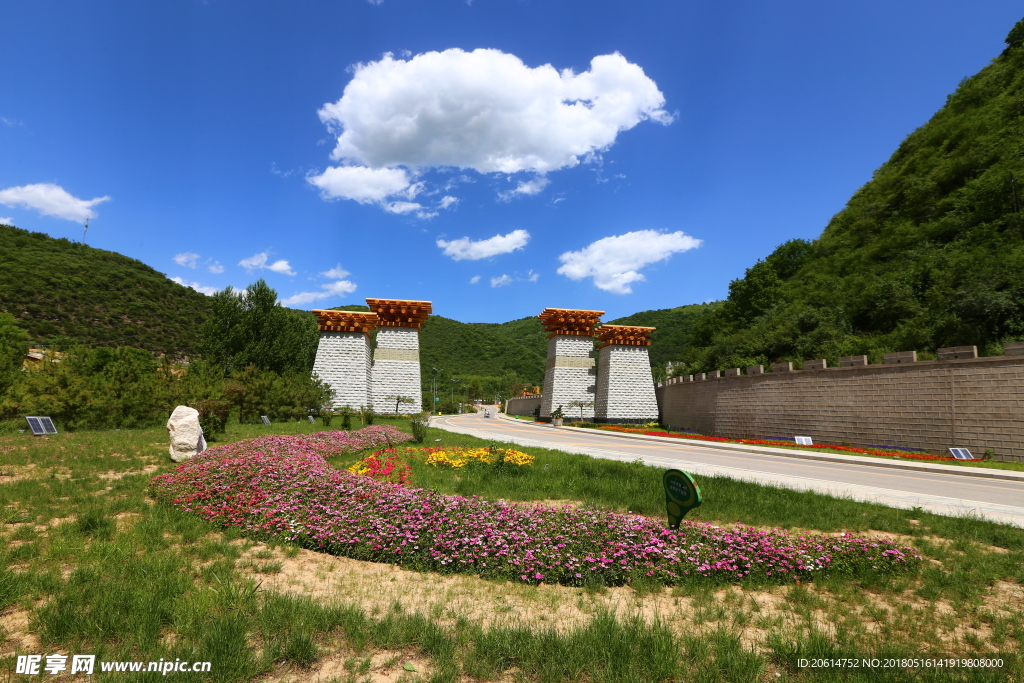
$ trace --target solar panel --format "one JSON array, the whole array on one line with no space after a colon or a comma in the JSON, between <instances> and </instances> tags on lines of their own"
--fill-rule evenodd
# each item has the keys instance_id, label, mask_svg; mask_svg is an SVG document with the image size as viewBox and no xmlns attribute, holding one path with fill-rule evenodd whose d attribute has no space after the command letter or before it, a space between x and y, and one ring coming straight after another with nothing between
<instances>
[{"instance_id":1,"label":"solar panel","mask_svg":"<svg viewBox=\"0 0 1024 683\"><path fill-rule=\"evenodd\" d=\"M812 437L804 436L795 436L795 441L797 445L804 445L808 446L813 445Z\"/></svg>"},{"instance_id":2,"label":"solar panel","mask_svg":"<svg viewBox=\"0 0 1024 683\"><path fill-rule=\"evenodd\" d=\"M954 458L964 460L973 460L974 458L968 449L964 448L949 448L950 453L952 454Z\"/></svg>"},{"instance_id":3,"label":"solar panel","mask_svg":"<svg viewBox=\"0 0 1024 683\"><path fill-rule=\"evenodd\" d=\"M43 435L58 434L57 430L54 425L51 418L46 416L27 416L26 419L32 431L33 435Z\"/></svg>"},{"instance_id":4,"label":"solar panel","mask_svg":"<svg viewBox=\"0 0 1024 683\"><path fill-rule=\"evenodd\" d=\"M272 424L268 416L261 416L260 418L263 424L268 426Z\"/></svg>"}]
</instances>

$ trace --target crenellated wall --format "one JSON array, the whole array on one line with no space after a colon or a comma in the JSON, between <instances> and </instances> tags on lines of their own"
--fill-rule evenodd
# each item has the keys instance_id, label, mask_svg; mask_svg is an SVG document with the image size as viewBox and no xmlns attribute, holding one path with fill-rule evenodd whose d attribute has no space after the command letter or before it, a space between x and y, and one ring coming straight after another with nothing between
<instances>
[{"instance_id":1,"label":"crenellated wall","mask_svg":"<svg viewBox=\"0 0 1024 683\"><path fill-rule=\"evenodd\" d=\"M509 415L513 415L532 416L536 408L541 405L542 399L542 395L533 395L529 396L511 398L506 401L505 413Z\"/></svg>"},{"instance_id":2,"label":"crenellated wall","mask_svg":"<svg viewBox=\"0 0 1024 683\"><path fill-rule=\"evenodd\" d=\"M889 445L943 452L950 447L967 447L978 458L991 447L999 459L1024 461L1024 343L1006 344L1006 356L977 358L974 346L940 350L938 361L917 361L914 352L887 355L884 364L868 364L865 356L843 358L840 367L828 368L824 361L804 361L804 370L790 370L791 364L776 364L768 374L759 366L750 367L744 375L737 369L726 370L726 376L706 379L677 378L656 385L661 424L712 435L740 438L811 436L815 441L863 446Z\"/></svg>"}]
</instances>

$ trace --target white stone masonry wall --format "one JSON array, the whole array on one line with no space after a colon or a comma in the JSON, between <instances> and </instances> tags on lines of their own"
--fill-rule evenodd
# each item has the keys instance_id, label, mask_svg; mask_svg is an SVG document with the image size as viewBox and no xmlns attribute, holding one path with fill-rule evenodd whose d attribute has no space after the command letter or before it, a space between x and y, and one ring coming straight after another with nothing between
<instances>
[{"instance_id":1,"label":"white stone masonry wall","mask_svg":"<svg viewBox=\"0 0 1024 683\"><path fill-rule=\"evenodd\" d=\"M419 333L417 328L380 328L377 333L372 372L372 393L374 410L384 413L392 413L395 409L395 395L405 396L414 399L413 404L400 404L397 411L401 414L412 414L422 411L421 381L419 357Z\"/></svg>"},{"instance_id":2,"label":"white stone masonry wall","mask_svg":"<svg viewBox=\"0 0 1024 683\"><path fill-rule=\"evenodd\" d=\"M558 335L549 340L547 362L541 407L541 417L549 417L552 411L561 406L567 419L579 419L580 408L569 408L569 403L576 400L595 401L595 362L592 356L593 348L593 337ZM593 419L595 407L591 406L583 409L583 419L588 420Z\"/></svg>"},{"instance_id":3,"label":"white stone masonry wall","mask_svg":"<svg viewBox=\"0 0 1024 683\"><path fill-rule=\"evenodd\" d=\"M650 366L648 348L644 346L609 345L598 350L595 417L596 421L619 422L638 422L657 421L658 409L653 378Z\"/></svg>"},{"instance_id":4,"label":"white stone masonry wall","mask_svg":"<svg viewBox=\"0 0 1024 683\"><path fill-rule=\"evenodd\" d=\"M332 407L336 409L346 406L357 408L370 403L370 388L371 374L369 338L365 333L334 332L322 331L320 335L313 373L328 384L335 392Z\"/></svg>"}]
</instances>

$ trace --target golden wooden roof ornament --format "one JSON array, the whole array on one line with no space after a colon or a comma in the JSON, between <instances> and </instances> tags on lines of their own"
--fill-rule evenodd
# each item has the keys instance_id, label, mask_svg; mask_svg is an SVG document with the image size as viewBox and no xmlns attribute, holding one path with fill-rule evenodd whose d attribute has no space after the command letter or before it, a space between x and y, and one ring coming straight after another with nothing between
<instances>
[{"instance_id":1,"label":"golden wooden roof ornament","mask_svg":"<svg viewBox=\"0 0 1024 683\"><path fill-rule=\"evenodd\" d=\"M367 335L376 328L378 320L377 314L371 312L353 311L319 310L312 310L318 319L318 326L320 331L341 332L361 332Z\"/></svg>"},{"instance_id":2,"label":"golden wooden roof ornament","mask_svg":"<svg viewBox=\"0 0 1024 683\"><path fill-rule=\"evenodd\" d=\"M428 301L381 299L371 299L366 299L367 304L377 317L377 324L378 328L389 327L410 327L419 329L427 319L432 311L432 303Z\"/></svg>"},{"instance_id":3,"label":"golden wooden roof ornament","mask_svg":"<svg viewBox=\"0 0 1024 683\"><path fill-rule=\"evenodd\" d=\"M600 323L600 317L605 311L547 308L538 316L549 333L547 337L549 339L559 335L580 336L593 336L596 328Z\"/></svg>"},{"instance_id":4,"label":"golden wooden roof ornament","mask_svg":"<svg viewBox=\"0 0 1024 683\"><path fill-rule=\"evenodd\" d=\"M602 325L597 331L598 349L613 345L636 346L651 346L649 335L658 328L650 327L615 325Z\"/></svg>"}]
</instances>

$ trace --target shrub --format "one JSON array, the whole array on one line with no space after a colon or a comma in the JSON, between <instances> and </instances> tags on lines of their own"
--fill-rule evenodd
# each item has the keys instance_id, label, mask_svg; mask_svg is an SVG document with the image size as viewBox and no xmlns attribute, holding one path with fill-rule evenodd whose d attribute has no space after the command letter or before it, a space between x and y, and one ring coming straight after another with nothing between
<instances>
[{"instance_id":1,"label":"shrub","mask_svg":"<svg viewBox=\"0 0 1024 683\"><path fill-rule=\"evenodd\" d=\"M192 406L199 411L199 418L204 437L209 442L216 440L216 435L225 433L231 408L231 404L227 400L208 399L194 402Z\"/></svg>"},{"instance_id":2,"label":"shrub","mask_svg":"<svg viewBox=\"0 0 1024 683\"><path fill-rule=\"evenodd\" d=\"M425 442L427 437L430 413L421 413L411 418L411 428L414 442L421 444Z\"/></svg>"},{"instance_id":3,"label":"shrub","mask_svg":"<svg viewBox=\"0 0 1024 683\"><path fill-rule=\"evenodd\" d=\"M372 406L365 406L361 408L361 418L364 426L373 426L375 419L375 413Z\"/></svg>"}]
</instances>

